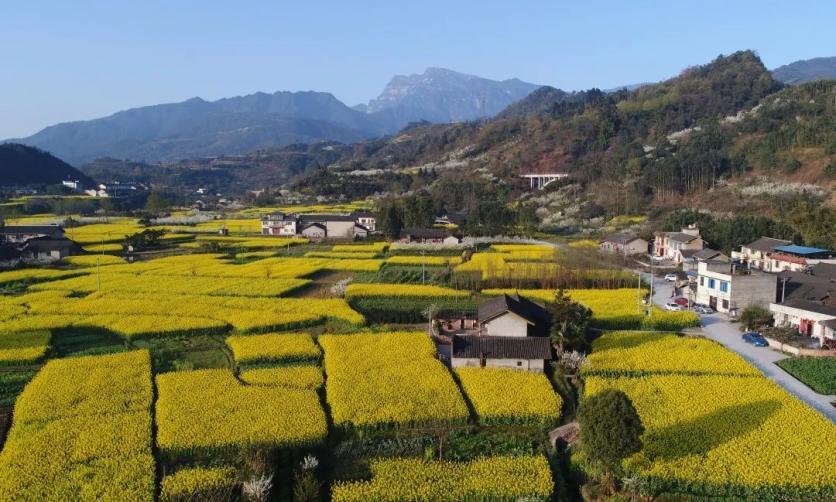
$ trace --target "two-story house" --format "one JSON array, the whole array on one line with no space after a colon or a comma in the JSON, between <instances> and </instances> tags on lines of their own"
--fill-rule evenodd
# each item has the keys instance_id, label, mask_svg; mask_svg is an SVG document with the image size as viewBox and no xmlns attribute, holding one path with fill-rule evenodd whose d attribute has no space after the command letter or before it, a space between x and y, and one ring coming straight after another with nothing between
<instances>
[{"instance_id":1,"label":"two-story house","mask_svg":"<svg viewBox=\"0 0 836 502\"><path fill-rule=\"evenodd\" d=\"M478 330L476 334L458 334L453 336L452 359L452 367L466 367L470 366L510 368L531 371L544 371L546 361L552 359L552 349L549 337L552 315L542 306L516 294L512 295L505 294L481 304L478 309L477 322Z\"/></svg>"},{"instance_id":2,"label":"two-story house","mask_svg":"<svg viewBox=\"0 0 836 502\"><path fill-rule=\"evenodd\" d=\"M677 263L682 263L685 257L684 252L687 256L687 251L698 251L704 248L704 243L699 230L695 225L691 225L678 232L656 232L654 236L653 255Z\"/></svg>"}]
</instances>

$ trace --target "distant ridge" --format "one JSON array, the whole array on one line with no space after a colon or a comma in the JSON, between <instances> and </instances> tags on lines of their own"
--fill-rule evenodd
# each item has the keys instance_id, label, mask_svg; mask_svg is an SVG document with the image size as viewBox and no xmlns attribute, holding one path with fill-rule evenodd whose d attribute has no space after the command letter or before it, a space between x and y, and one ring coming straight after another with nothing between
<instances>
[{"instance_id":1,"label":"distant ridge","mask_svg":"<svg viewBox=\"0 0 836 502\"><path fill-rule=\"evenodd\" d=\"M836 79L836 57L819 57L811 59L798 61L775 68L772 72L773 78L785 84L794 85L816 80L827 79Z\"/></svg>"},{"instance_id":2,"label":"distant ridge","mask_svg":"<svg viewBox=\"0 0 836 502\"><path fill-rule=\"evenodd\" d=\"M511 104L525 97L541 86L521 81L516 78L498 81L457 72L447 69L430 67L420 74L398 75L392 78L378 97L372 100L364 107L355 107L355 109L364 109L369 113L389 112L400 125L424 120L436 123L446 123L467 121L494 116Z\"/></svg>"},{"instance_id":3,"label":"distant ridge","mask_svg":"<svg viewBox=\"0 0 836 502\"><path fill-rule=\"evenodd\" d=\"M65 180L77 180L88 186L93 184L93 180L77 169L49 153L36 148L20 144L10 143L0 144L0 184L5 186L14 185L50 185L59 184Z\"/></svg>"}]
</instances>

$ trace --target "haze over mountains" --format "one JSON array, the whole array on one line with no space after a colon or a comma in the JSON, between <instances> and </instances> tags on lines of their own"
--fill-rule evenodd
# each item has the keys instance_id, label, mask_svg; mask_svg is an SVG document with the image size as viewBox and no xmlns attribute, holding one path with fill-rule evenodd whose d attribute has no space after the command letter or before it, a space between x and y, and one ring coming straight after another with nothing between
<instances>
[{"instance_id":1,"label":"haze over mountains","mask_svg":"<svg viewBox=\"0 0 836 502\"><path fill-rule=\"evenodd\" d=\"M128 109L100 119L64 123L48 127L31 136L14 141L43 148L73 164L80 165L101 157L112 157L148 161L171 161L188 158L246 153L254 150L327 140L350 143L395 132L412 121L449 122L463 121L492 116L538 87L515 79L500 82L437 68L430 68L423 75L395 76L379 97L362 110L351 109L328 92L292 92L260 93L211 101L195 98L182 102Z\"/></svg>"},{"instance_id":2,"label":"haze over mountains","mask_svg":"<svg viewBox=\"0 0 836 502\"><path fill-rule=\"evenodd\" d=\"M327 92L292 92L260 93L211 101L195 98L183 102L156 105L125 110L103 118L57 124L26 138L12 140L44 149L74 165L81 165L103 157L110 157L150 162L247 153L255 150L277 148L293 144L326 141L350 143L394 133L412 122L426 121L436 123L460 122L495 116L541 87L515 78L498 81L438 68L428 68L423 74L394 76L379 96L365 105L349 107ZM836 78L836 57L799 61L773 70L773 76L782 83L796 84L820 78ZM558 89L548 88L541 91L544 102L554 102L556 95L565 98L574 95ZM536 101L529 100L518 109L510 108L505 114L528 113Z\"/></svg>"}]
</instances>

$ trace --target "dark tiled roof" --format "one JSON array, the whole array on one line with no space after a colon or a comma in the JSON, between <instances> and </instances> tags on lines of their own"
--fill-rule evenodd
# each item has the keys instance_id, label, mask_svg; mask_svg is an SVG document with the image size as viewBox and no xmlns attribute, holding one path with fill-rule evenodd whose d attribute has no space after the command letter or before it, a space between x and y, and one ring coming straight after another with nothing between
<instances>
[{"instance_id":1,"label":"dark tiled roof","mask_svg":"<svg viewBox=\"0 0 836 502\"><path fill-rule=\"evenodd\" d=\"M788 307L828 315L836 316L836 306L822 303L813 302L797 299L791 299L780 304Z\"/></svg>"},{"instance_id":2,"label":"dark tiled roof","mask_svg":"<svg viewBox=\"0 0 836 502\"><path fill-rule=\"evenodd\" d=\"M72 251L80 251L80 247L73 241L67 238L59 239L52 239L43 237L41 238L32 239L27 241L23 249L26 250L45 251L49 251L66 249Z\"/></svg>"},{"instance_id":3,"label":"dark tiled roof","mask_svg":"<svg viewBox=\"0 0 836 502\"><path fill-rule=\"evenodd\" d=\"M699 236L692 235L680 232L668 232L666 235L669 240L686 243L694 240L699 238Z\"/></svg>"},{"instance_id":4,"label":"dark tiled roof","mask_svg":"<svg viewBox=\"0 0 836 502\"><path fill-rule=\"evenodd\" d=\"M623 233L619 233L617 234L613 234L605 237L602 242L610 242L615 243L621 245L626 245L634 241L639 240L639 237L633 234Z\"/></svg>"},{"instance_id":5,"label":"dark tiled roof","mask_svg":"<svg viewBox=\"0 0 836 502\"><path fill-rule=\"evenodd\" d=\"M20 250L16 247L12 245L8 244L0 243L0 260L14 260L20 258Z\"/></svg>"},{"instance_id":6,"label":"dark tiled roof","mask_svg":"<svg viewBox=\"0 0 836 502\"><path fill-rule=\"evenodd\" d=\"M58 225L8 225L0 228L0 234L12 235L27 234L43 234L50 235L58 231L63 231L62 227Z\"/></svg>"},{"instance_id":7,"label":"dark tiled roof","mask_svg":"<svg viewBox=\"0 0 836 502\"><path fill-rule=\"evenodd\" d=\"M812 301L819 301L826 297L836 295L836 278L823 277L799 272L786 271L779 274L779 295L784 291L784 299L789 300Z\"/></svg>"},{"instance_id":8,"label":"dark tiled roof","mask_svg":"<svg viewBox=\"0 0 836 502\"><path fill-rule=\"evenodd\" d=\"M335 214L302 214L298 216L299 220L303 222L323 222L332 221L351 222L357 220L353 215Z\"/></svg>"},{"instance_id":9,"label":"dark tiled roof","mask_svg":"<svg viewBox=\"0 0 836 502\"><path fill-rule=\"evenodd\" d=\"M836 264L826 263L819 263L811 266L811 275L821 278L836 279Z\"/></svg>"},{"instance_id":10,"label":"dark tiled roof","mask_svg":"<svg viewBox=\"0 0 836 502\"><path fill-rule=\"evenodd\" d=\"M301 232L309 228L313 227L318 228L322 230L326 230L326 226L320 223L314 222L312 223L307 224L302 228Z\"/></svg>"},{"instance_id":11,"label":"dark tiled roof","mask_svg":"<svg viewBox=\"0 0 836 502\"><path fill-rule=\"evenodd\" d=\"M454 335L452 352L453 358L459 358L514 359L552 359L550 339L546 337L513 337L469 335Z\"/></svg>"},{"instance_id":12,"label":"dark tiled roof","mask_svg":"<svg viewBox=\"0 0 836 502\"><path fill-rule=\"evenodd\" d=\"M758 251L765 252L769 252L773 251L776 247L784 245L791 244L791 241L784 240L767 237L762 237L744 246L743 247Z\"/></svg>"},{"instance_id":13,"label":"dark tiled roof","mask_svg":"<svg viewBox=\"0 0 836 502\"><path fill-rule=\"evenodd\" d=\"M436 228L409 228L401 230L400 237L433 238L434 239L443 239L450 235L451 235L446 229Z\"/></svg>"},{"instance_id":14,"label":"dark tiled roof","mask_svg":"<svg viewBox=\"0 0 836 502\"><path fill-rule=\"evenodd\" d=\"M695 252L692 256L697 259L704 260L713 259L717 258L721 256L726 257L719 251L708 248L703 249Z\"/></svg>"},{"instance_id":15,"label":"dark tiled roof","mask_svg":"<svg viewBox=\"0 0 836 502\"><path fill-rule=\"evenodd\" d=\"M516 294L510 295L504 294L481 304L478 309L478 318L480 322L484 322L510 311L516 314L534 324L550 324L552 317L548 310L538 304Z\"/></svg>"}]
</instances>

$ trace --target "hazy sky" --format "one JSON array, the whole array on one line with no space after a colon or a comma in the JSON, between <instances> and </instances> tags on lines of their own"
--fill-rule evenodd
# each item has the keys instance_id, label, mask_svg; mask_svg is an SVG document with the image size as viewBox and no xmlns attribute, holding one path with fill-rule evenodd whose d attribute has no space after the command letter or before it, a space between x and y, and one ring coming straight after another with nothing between
<instances>
[{"instance_id":1,"label":"hazy sky","mask_svg":"<svg viewBox=\"0 0 836 502\"><path fill-rule=\"evenodd\" d=\"M799 59L836 55L836 1L615 1L604 2L423 0L419 2L346 0L340 1L134 1L0 0L0 138L27 135L54 123L100 117L131 107L184 100L196 96L212 99L261 91L294 90L329 91L351 106L376 96L394 74L419 73L431 65L497 79L516 77L569 90L620 85L667 78L687 66L707 62L718 55L748 48L757 50L769 69Z\"/></svg>"}]
</instances>

